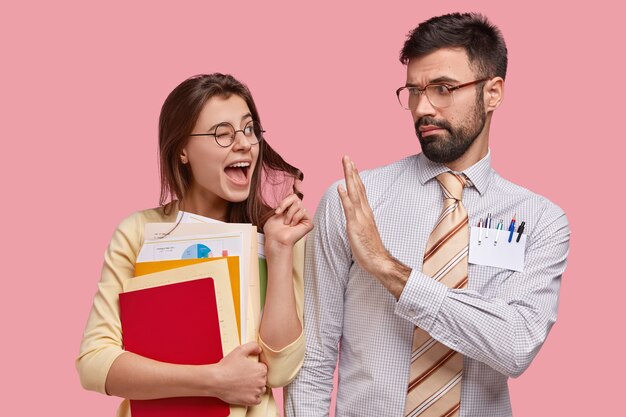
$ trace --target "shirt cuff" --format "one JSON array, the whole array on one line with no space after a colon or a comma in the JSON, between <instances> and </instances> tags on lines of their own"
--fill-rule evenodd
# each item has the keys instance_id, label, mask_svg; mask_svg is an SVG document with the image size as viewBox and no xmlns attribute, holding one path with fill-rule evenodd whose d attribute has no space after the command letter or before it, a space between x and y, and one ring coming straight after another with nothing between
<instances>
[{"instance_id":1,"label":"shirt cuff","mask_svg":"<svg viewBox=\"0 0 626 417\"><path fill-rule=\"evenodd\" d=\"M279 350L274 350L265 344L259 335L259 344L262 349L261 359L265 362L268 368L268 373L267 377L268 385L273 388L285 386L294 379L303 364L305 347L305 341L304 332L302 331L297 339L290 344Z\"/></svg>"},{"instance_id":2,"label":"shirt cuff","mask_svg":"<svg viewBox=\"0 0 626 417\"><path fill-rule=\"evenodd\" d=\"M396 305L395 314L409 321L429 333L433 325L449 289L446 285L439 282L421 272L414 269L411 273Z\"/></svg>"}]
</instances>

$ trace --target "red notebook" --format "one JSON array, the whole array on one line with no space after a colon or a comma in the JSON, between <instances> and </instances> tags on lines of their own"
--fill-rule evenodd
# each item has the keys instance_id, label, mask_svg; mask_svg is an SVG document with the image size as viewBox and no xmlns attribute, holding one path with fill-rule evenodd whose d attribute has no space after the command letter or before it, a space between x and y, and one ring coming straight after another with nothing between
<instances>
[{"instance_id":1,"label":"red notebook","mask_svg":"<svg viewBox=\"0 0 626 417\"><path fill-rule=\"evenodd\" d=\"M139 355L164 362L180 364L209 364L219 362L223 357L214 283L212 278L200 279L123 293L119 297L124 349ZM183 397L152 400L130 400L132 417L167 417L228 416L231 412L228 404L214 397Z\"/></svg>"}]
</instances>

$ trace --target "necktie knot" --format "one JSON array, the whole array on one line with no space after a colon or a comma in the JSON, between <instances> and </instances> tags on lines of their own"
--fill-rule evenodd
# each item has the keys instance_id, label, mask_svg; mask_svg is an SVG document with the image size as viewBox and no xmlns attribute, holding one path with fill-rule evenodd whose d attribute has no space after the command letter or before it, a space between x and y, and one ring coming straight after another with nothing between
<instances>
[{"instance_id":1,"label":"necktie knot","mask_svg":"<svg viewBox=\"0 0 626 417\"><path fill-rule=\"evenodd\" d=\"M442 188L444 195L444 199L453 199L458 201L462 200L463 189L468 186L468 182L467 178L463 175L454 173L448 171L438 175L436 178Z\"/></svg>"}]
</instances>

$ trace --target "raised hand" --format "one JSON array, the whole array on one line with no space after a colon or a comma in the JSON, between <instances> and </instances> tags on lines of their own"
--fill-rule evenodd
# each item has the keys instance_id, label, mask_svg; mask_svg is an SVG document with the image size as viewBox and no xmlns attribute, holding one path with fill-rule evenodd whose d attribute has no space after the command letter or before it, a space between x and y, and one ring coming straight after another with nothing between
<instances>
[{"instance_id":1,"label":"raised hand","mask_svg":"<svg viewBox=\"0 0 626 417\"><path fill-rule=\"evenodd\" d=\"M365 187L354 164L346 155L342 160L347 191L341 184L337 187L345 215L347 233L353 255L360 266L376 278L398 299L411 272L410 268L402 264L389 253L384 246L380 237L371 208L367 199Z\"/></svg>"},{"instance_id":2,"label":"raised hand","mask_svg":"<svg viewBox=\"0 0 626 417\"><path fill-rule=\"evenodd\" d=\"M253 358L261 354L261 349L256 342L251 342L246 344L239 346L222 359L217 365L216 378L216 396L230 404L236 404L249 406L259 404L261 400L261 396L266 392L267 376L267 366Z\"/></svg>"},{"instance_id":3,"label":"raised hand","mask_svg":"<svg viewBox=\"0 0 626 417\"><path fill-rule=\"evenodd\" d=\"M391 258L381 240L370 205L367 199L365 187L354 164L348 156L344 156L342 161L347 191L342 185L338 185L338 191L345 214L347 233L354 257L359 265L371 274L376 275L382 261Z\"/></svg>"}]
</instances>

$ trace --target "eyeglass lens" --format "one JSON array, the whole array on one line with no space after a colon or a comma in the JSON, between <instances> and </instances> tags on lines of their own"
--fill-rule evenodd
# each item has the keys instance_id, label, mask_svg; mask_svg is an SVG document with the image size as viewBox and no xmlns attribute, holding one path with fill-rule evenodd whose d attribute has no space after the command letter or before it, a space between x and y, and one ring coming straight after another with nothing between
<instances>
[{"instance_id":1,"label":"eyeglass lens","mask_svg":"<svg viewBox=\"0 0 626 417\"><path fill-rule=\"evenodd\" d=\"M217 142L222 146L228 146L234 142L236 133L238 132L242 132L250 144L257 144L260 140L259 136L262 130L259 124L253 121L249 121L242 130L235 130L231 124L225 122L218 125L215 131L215 137Z\"/></svg>"},{"instance_id":2,"label":"eyeglass lens","mask_svg":"<svg viewBox=\"0 0 626 417\"><path fill-rule=\"evenodd\" d=\"M435 107L444 108L450 106L452 103L452 92L444 85L429 85L422 91L415 87L407 87L400 90L398 97L403 108L407 109L413 109L417 107L420 96L425 93L431 105Z\"/></svg>"}]
</instances>

